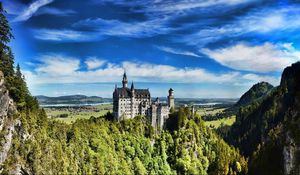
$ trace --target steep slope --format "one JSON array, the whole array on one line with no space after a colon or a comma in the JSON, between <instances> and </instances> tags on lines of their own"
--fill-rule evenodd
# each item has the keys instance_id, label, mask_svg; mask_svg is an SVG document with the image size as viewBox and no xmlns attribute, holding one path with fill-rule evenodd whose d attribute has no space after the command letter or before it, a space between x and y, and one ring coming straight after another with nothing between
<instances>
[{"instance_id":1,"label":"steep slope","mask_svg":"<svg viewBox=\"0 0 300 175\"><path fill-rule=\"evenodd\" d=\"M15 127L18 122L18 121L14 119L14 115L16 115L17 111L12 99L9 96L8 90L6 88L4 84L4 81L3 74L0 70L0 137L0 166L1 169L1 165L6 159L7 158L9 149L11 148L13 135L15 130Z\"/></svg>"},{"instance_id":2,"label":"steep slope","mask_svg":"<svg viewBox=\"0 0 300 175\"><path fill-rule=\"evenodd\" d=\"M261 82L252 86L247 92L243 94L239 100L235 105L235 107L240 107L248 105L253 102L260 99L264 96L268 94L274 87L270 84L266 82Z\"/></svg>"},{"instance_id":3,"label":"steep slope","mask_svg":"<svg viewBox=\"0 0 300 175\"><path fill-rule=\"evenodd\" d=\"M286 68L283 73L280 85L263 99L240 109L237 115L237 120L231 129L229 135L226 139L231 143L239 148L243 154L250 157L250 165L249 174L257 174L258 171L261 174L299 174L300 164L300 135L299 137L300 129L300 62L298 62L289 67Z\"/></svg>"}]
</instances>

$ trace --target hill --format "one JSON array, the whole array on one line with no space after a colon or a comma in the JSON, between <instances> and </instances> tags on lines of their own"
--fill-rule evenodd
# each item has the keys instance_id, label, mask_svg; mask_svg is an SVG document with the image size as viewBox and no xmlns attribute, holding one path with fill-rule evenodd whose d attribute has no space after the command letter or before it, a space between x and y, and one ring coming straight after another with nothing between
<instances>
[{"instance_id":1,"label":"hill","mask_svg":"<svg viewBox=\"0 0 300 175\"><path fill-rule=\"evenodd\" d=\"M256 101L245 107L241 107L237 115L236 122L232 127L226 140L238 147L245 156L250 157L250 163L249 174L256 174L260 171L260 174L300 174L300 134L300 83L300 61L285 69L282 75L280 86L276 87L272 92L268 94L260 101Z\"/></svg>"},{"instance_id":2,"label":"hill","mask_svg":"<svg viewBox=\"0 0 300 175\"><path fill-rule=\"evenodd\" d=\"M244 93L234 105L229 105L229 107L221 113L218 114L214 116L203 116L203 119L206 120L217 120L215 119L224 120L225 118L229 118L236 115L241 107L244 107L249 105L253 103L256 103L262 100L270 93L271 93L274 88L272 85L266 82L261 82L252 86L248 91ZM228 131L228 127L225 126L225 128L221 129L219 134L224 135L226 135Z\"/></svg>"},{"instance_id":3,"label":"hill","mask_svg":"<svg viewBox=\"0 0 300 175\"><path fill-rule=\"evenodd\" d=\"M40 105L45 105L64 104L93 104L98 103L111 102L111 99L99 97L98 96L94 96L76 95L63 96L55 97L51 97L45 96L39 95L41 96L35 96L37 99Z\"/></svg>"},{"instance_id":4,"label":"hill","mask_svg":"<svg viewBox=\"0 0 300 175\"><path fill-rule=\"evenodd\" d=\"M274 87L270 84L266 82L261 82L254 85L245 93L244 93L235 105L235 107L240 107L248 105L253 102L260 99L269 93Z\"/></svg>"}]
</instances>

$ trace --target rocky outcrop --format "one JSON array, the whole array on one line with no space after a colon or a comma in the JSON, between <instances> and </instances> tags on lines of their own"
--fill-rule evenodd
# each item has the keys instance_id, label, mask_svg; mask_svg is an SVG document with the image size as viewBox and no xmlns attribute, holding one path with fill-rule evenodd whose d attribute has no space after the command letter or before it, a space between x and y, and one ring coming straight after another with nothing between
<instances>
[{"instance_id":1,"label":"rocky outcrop","mask_svg":"<svg viewBox=\"0 0 300 175\"><path fill-rule=\"evenodd\" d=\"M295 142L295 140L288 135L290 134L286 134L286 142L283 149L283 153L284 169L284 174L287 175L293 174L293 171L299 168L300 165L297 162L297 153L299 153L300 149Z\"/></svg>"},{"instance_id":2,"label":"rocky outcrop","mask_svg":"<svg viewBox=\"0 0 300 175\"><path fill-rule=\"evenodd\" d=\"M0 72L0 121L0 132L1 136L0 139L0 168L2 163L6 160L7 156L12 144L13 134L14 136L15 128L16 124L20 122L14 119L14 116L17 115L17 110L13 101L9 96L9 93L5 86L4 81L2 74L2 72Z\"/></svg>"},{"instance_id":3,"label":"rocky outcrop","mask_svg":"<svg viewBox=\"0 0 300 175\"><path fill-rule=\"evenodd\" d=\"M280 86L286 87L291 98L288 100L293 101L293 104L289 107L289 111L287 115L285 123L286 125L284 137L285 142L284 143L283 151L284 171L284 175L300 174L300 117L300 61L291 66L287 67L282 74L282 78Z\"/></svg>"}]
</instances>

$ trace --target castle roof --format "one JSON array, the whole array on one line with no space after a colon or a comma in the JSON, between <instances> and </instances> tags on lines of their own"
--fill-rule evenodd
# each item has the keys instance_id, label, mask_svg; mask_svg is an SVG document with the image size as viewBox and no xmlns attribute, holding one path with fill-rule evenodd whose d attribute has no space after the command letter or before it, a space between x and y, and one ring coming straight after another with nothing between
<instances>
[{"instance_id":1,"label":"castle roof","mask_svg":"<svg viewBox=\"0 0 300 175\"><path fill-rule=\"evenodd\" d=\"M128 88L117 88L114 93L114 95L119 96L126 98L132 97L132 90ZM134 93L135 97L150 97L150 93L148 89L134 89L135 91Z\"/></svg>"}]
</instances>

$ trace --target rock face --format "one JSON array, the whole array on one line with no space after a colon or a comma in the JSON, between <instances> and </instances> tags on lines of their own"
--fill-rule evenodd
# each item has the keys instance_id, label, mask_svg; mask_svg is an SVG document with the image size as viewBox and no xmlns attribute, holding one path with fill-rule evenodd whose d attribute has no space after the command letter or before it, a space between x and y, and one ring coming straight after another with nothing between
<instances>
[{"instance_id":1,"label":"rock face","mask_svg":"<svg viewBox=\"0 0 300 175\"><path fill-rule=\"evenodd\" d=\"M287 175L292 174L292 172L295 168L295 171L298 167L299 169L299 164L297 164L297 158L296 156L298 152L299 154L300 149L296 144L294 139L292 139L287 133L286 136L286 142L283 148L283 152L284 170L284 174Z\"/></svg>"},{"instance_id":2,"label":"rock face","mask_svg":"<svg viewBox=\"0 0 300 175\"><path fill-rule=\"evenodd\" d=\"M1 135L0 142L0 167L1 169L1 164L5 161L8 155L8 152L11 146L12 142L13 135L15 130L15 125L16 121L14 119L14 115L17 115L17 110L14 104L12 99L9 97L9 93L4 84L4 80L0 71L0 121L0 131Z\"/></svg>"},{"instance_id":3,"label":"rock face","mask_svg":"<svg viewBox=\"0 0 300 175\"><path fill-rule=\"evenodd\" d=\"M284 141L283 153L284 169L284 175L296 174L300 174L300 117L300 62L298 62L289 67L286 68L283 73L280 86L284 86L286 87L291 98L289 99L294 102L289 108L287 115L286 126L285 131L285 136L283 137Z\"/></svg>"}]
</instances>

